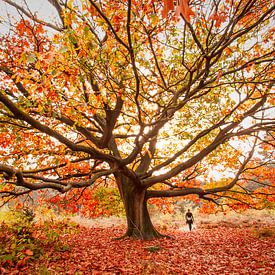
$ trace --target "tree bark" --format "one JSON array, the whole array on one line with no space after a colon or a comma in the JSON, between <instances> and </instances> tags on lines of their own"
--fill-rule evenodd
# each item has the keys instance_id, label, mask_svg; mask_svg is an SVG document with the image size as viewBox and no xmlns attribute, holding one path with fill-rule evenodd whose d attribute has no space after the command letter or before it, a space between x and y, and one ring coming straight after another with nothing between
<instances>
[{"instance_id":1,"label":"tree bark","mask_svg":"<svg viewBox=\"0 0 275 275\"><path fill-rule=\"evenodd\" d=\"M133 237L131 238L146 240L150 240L162 237L165 235L160 234L155 228L152 223L148 210L147 206L146 191L145 189L138 188L135 184L130 182L129 179L125 179L119 184L119 188L121 196L123 201L126 214L127 222L127 230L124 236Z\"/></svg>"}]
</instances>

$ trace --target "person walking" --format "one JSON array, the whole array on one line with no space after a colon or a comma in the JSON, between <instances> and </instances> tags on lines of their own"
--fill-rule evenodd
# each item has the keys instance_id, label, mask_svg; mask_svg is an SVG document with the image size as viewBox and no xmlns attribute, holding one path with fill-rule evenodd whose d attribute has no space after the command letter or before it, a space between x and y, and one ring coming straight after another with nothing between
<instances>
[{"instance_id":1,"label":"person walking","mask_svg":"<svg viewBox=\"0 0 275 275\"><path fill-rule=\"evenodd\" d=\"M188 224L190 232L192 229L192 225L194 221L194 219L193 215L190 210L189 208L185 216L186 222Z\"/></svg>"}]
</instances>

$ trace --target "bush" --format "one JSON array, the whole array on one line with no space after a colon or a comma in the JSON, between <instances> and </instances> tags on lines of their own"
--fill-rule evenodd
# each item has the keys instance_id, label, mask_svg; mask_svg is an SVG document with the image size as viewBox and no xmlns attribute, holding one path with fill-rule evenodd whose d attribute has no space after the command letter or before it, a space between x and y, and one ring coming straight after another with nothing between
<instances>
[{"instance_id":1,"label":"bush","mask_svg":"<svg viewBox=\"0 0 275 275\"><path fill-rule=\"evenodd\" d=\"M19 210L11 211L11 216L12 218L9 224L2 222L0 226L1 231L0 234L0 263L4 265L11 265L24 266L26 262L30 259L39 257L41 250L36 248L36 241L33 235L35 231L34 226L34 214L32 210L26 209Z\"/></svg>"},{"instance_id":2,"label":"bush","mask_svg":"<svg viewBox=\"0 0 275 275\"><path fill-rule=\"evenodd\" d=\"M6 213L6 215L11 217L9 223L2 222L0 225L0 266L6 267L7 266L11 266L19 268L25 266L27 262L40 258L44 255L44 248L54 249L56 251L67 251L69 248L64 240L61 239L62 236L66 236L77 232L78 226L68 220L61 221L49 220L42 223L35 223L35 217L34 212L29 209L23 209L19 210L15 210Z\"/></svg>"},{"instance_id":3,"label":"bush","mask_svg":"<svg viewBox=\"0 0 275 275\"><path fill-rule=\"evenodd\" d=\"M73 190L69 191L67 195L57 195L49 199L46 199L46 203L52 207L52 209L58 209L59 213L61 211L67 214L81 214L86 217L95 218L103 216L107 217L112 216L125 216L125 213L123 203L120 197L119 192L116 188L106 187L98 187L94 189Z\"/></svg>"}]
</instances>

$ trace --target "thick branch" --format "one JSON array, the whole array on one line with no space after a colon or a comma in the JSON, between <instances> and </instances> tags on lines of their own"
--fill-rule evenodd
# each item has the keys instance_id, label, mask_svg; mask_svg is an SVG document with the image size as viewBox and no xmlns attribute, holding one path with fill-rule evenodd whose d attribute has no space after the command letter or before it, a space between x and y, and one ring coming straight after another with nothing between
<instances>
[{"instance_id":1,"label":"thick branch","mask_svg":"<svg viewBox=\"0 0 275 275\"><path fill-rule=\"evenodd\" d=\"M238 122L233 122L229 125L220 131L216 137L211 143L198 153L185 162L178 165L172 169L168 172L164 174L147 179L143 180L143 185L147 187L147 188L158 182L162 182L170 178L191 167L200 161L213 151L220 145L227 141L232 136L240 135L240 133L231 133L231 131L239 125L243 119L255 113L267 100L267 96L264 96L260 101L256 103L253 107L244 114L242 120ZM242 134L246 134L258 131L252 127L248 130L246 129Z\"/></svg>"},{"instance_id":2,"label":"thick branch","mask_svg":"<svg viewBox=\"0 0 275 275\"><path fill-rule=\"evenodd\" d=\"M0 164L0 172L4 174L4 176L7 180L11 180L15 176L17 181L13 182L9 181L9 183L17 186L24 187L31 190L48 189L53 189L58 191L64 193L68 191L73 188L81 188L86 187L91 185L98 179L104 176L110 175L116 171L116 169L105 170L100 172L94 173L92 177L88 180L84 181L74 181L64 182L60 180L53 179L47 178L40 176L30 175L28 174L26 175L22 172L10 166L4 164ZM39 180L39 182L30 182L24 179L24 177Z\"/></svg>"},{"instance_id":3,"label":"thick branch","mask_svg":"<svg viewBox=\"0 0 275 275\"><path fill-rule=\"evenodd\" d=\"M171 197L184 196L193 194L197 195L202 196L205 194L204 190L200 188L184 188L186 189L176 190L148 190L146 194L146 196L149 200L149 198L164 197Z\"/></svg>"},{"instance_id":4,"label":"thick branch","mask_svg":"<svg viewBox=\"0 0 275 275\"><path fill-rule=\"evenodd\" d=\"M63 144L64 144L69 148L74 151L80 151L88 153L96 159L102 159L108 161L115 161L115 158L113 156L107 155L93 148L84 146L82 145L77 145L59 133L53 130L47 126L42 124L38 121L25 112L21 110L10 100L9 100L7 96L0 92L0 102L1 102L13 113L15 117L21 120L25 121L36 129L48 135L53 137Z\"/></svg>"},{"instance_id":5,"label":"thick branch","mask_svg":"<svg viewBox=\"0 0 275 275\"><path fill-rule=\"evenodd\" d=\"M106 116L106 123L104 126L103 136L102 137L99 142L99 148L106 148L108 145L110 141L113 136L113 130L115 126L121 110L123 106L123 101L121 97L118 97L117 100L115 108L112 111L106 104L105 108Z\"/></svg>"}]
</instances>

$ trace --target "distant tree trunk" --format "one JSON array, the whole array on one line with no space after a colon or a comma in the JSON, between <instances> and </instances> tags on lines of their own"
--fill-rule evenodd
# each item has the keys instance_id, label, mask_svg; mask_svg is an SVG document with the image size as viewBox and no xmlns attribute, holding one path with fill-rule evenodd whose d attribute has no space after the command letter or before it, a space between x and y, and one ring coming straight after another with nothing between
<instances>
[{"instance_id":1,"label":"distant tree trunk","mask_svg":"<svg viewBox=\"0 0 275 275\"><path fill-rule=\"evenodd\" d=\"M123 201L127 219L127 231L124 236L132 237L137 239L150 240L162 237L164 236L158 232L153 225L147 208L146 191L147 190L139 189L132 183L132 184L127 180L124 179L122 183L120 181L120 190L121 196Z\"/></svg>"}]
</instances>

